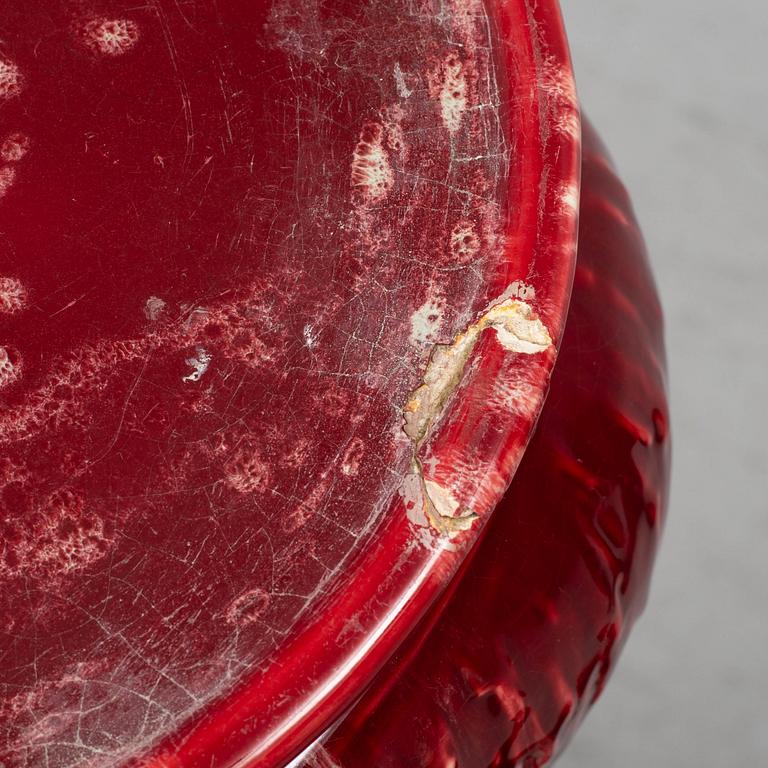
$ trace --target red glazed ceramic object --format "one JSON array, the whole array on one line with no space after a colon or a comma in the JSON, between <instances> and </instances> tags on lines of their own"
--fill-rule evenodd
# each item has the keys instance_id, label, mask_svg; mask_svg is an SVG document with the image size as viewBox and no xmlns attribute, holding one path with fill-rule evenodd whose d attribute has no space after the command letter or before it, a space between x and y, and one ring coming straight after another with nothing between
<instances>
[{"instance_id":1,"label":"red glazed ceramic object","mask_svg":"<svg viewBox=\"0 0 768 768\"><path fill-rule=\"evenodd\" d=\"M140 7L128 3L34 0L0 9L0 764L11 766L180 766L283 765L331 727L339 761L362 759L387 744L392 707L438 625L461 608L462 585L481 561L468 559L523 455L544 399L561 337L573 275L579 183L579 122L562 28L555 2L453 0L445 3L156 0ZM398 765L416 765L403 740ZM551 657L553 675L567 662Z\"/></svg>"}]
</instances>

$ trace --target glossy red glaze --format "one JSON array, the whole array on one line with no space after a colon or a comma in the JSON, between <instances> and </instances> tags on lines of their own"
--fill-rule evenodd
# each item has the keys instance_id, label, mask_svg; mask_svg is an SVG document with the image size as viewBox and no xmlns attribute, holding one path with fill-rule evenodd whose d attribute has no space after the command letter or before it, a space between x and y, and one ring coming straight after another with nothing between
<instances>
[{"instance_id":1,"label":"glossy red glaze","mask_svg":"<svg viewBox=\"0 0 768 768\"><path fill-rule=\"evenodd\" d=\"M562 28L554 1L332 2L225 0L154 0L139 6L119 0L32 0L0 6L0 760L6 766L110 766L142 755L149 765L278 765L298 752L346 711L451 581L517 467L540 409L560 338L572 279L579 166L579 122ZM451 353L462 365L435 370Z\"/></svg>"},{"instance_id":2,"label":"glossy red glaze","mask_svg":"<svg viewBox=\"0 0 768 768\"><path fill-rule=\"evenodd\" d=\"M661 313L639 230L628 198L592 129L585 126L578 263L565 336L544 411L515 479L492 519L473 558L453 584L453 590L332 735L305 760L307 766L471 768L545 765L561 749L589 706L600 693L631 626L644 604L667 495L669 444Z\"/></svg>"}]
</instances>

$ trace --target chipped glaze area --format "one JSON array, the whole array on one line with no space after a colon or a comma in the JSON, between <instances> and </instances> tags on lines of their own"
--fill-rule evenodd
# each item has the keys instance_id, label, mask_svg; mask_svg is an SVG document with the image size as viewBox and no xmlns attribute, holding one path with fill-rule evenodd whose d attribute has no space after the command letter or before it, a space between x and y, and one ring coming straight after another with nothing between
<instances>
[{"instance_id":1,"label":"chipped glaze area","mask_svg":"<svg viewBox=\"0 0 768 768\"><path fill-rule=\"evenodd\" d=\"M575 143L543 129L570 108L560 49L530 61L527 47L508 46L523 67L509 67L499 50L498 34L525 39L525 6L499 19L479 0L322 3L295 0L126 4L34 0L0 10L0 75L0 762L5 766L110 766L156 748L160 766L173 754L187 767L206 760L219 716L247 723L219 754L225 763L247 749L265 763L278 762L353 694L339 692L365 670L361 648L387 648L394 620L407 627L444 585L480 528L460 525L461 538L426 535L401 500L417 459L423 489L445 509L469 508L479 522L510 477L538 409L555 350L551 343L532 354L504 343L503 329L483 323L489 308L511 302L558 339L572 262L574 211L534 183L546 163L552 182L574 185ZM435 351L469 330L474 342L420 439L419 456L403 426L403 409L424 379ZM416 596L399 615L391 612L407 594ZM524 82L508 81L506 72L523 72Z\"/></svg>"}]
</instances>

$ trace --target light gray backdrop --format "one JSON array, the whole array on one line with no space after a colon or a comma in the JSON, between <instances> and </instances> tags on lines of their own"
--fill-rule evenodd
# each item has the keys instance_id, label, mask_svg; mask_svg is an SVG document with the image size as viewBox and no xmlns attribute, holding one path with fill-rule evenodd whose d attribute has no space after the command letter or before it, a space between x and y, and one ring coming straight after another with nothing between
<instances>
[{"instance_id":1,"label":"light gray backdrop","mask_svg":"<svg viewBox=\"0 0 768 768\"><path fill-rule=\"evenodd\" d=\"M759 0L561 0L574 58L581 101L603 135L630 190L647 239L666 312L671 381L674 460L671 508L649 604L605 693L557 768L761 768L768 765L768 362L768 56L768 4Z\"/></svg>"}]
</instances>

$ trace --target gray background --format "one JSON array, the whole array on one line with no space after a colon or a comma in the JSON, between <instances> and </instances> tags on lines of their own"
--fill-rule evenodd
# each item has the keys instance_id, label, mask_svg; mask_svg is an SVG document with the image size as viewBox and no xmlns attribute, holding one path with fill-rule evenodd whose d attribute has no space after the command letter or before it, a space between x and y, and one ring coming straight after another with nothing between
<instances>
[{"instance_id":1,"label":"gray background","mask_svg":"<svg viewBox=\"0 0 768 768\"><path fill-rule=\"evenodd\" d=\"M674 464L670 515L648 605L603 696L557 768L688 768L768 766L768 341L768 248L765 223L768 219L768 6L759 0L601 0L562 0L582 104L599 128L631 192L646 235L666 313L673 421Z\"/></svg>"}]
</instances>

